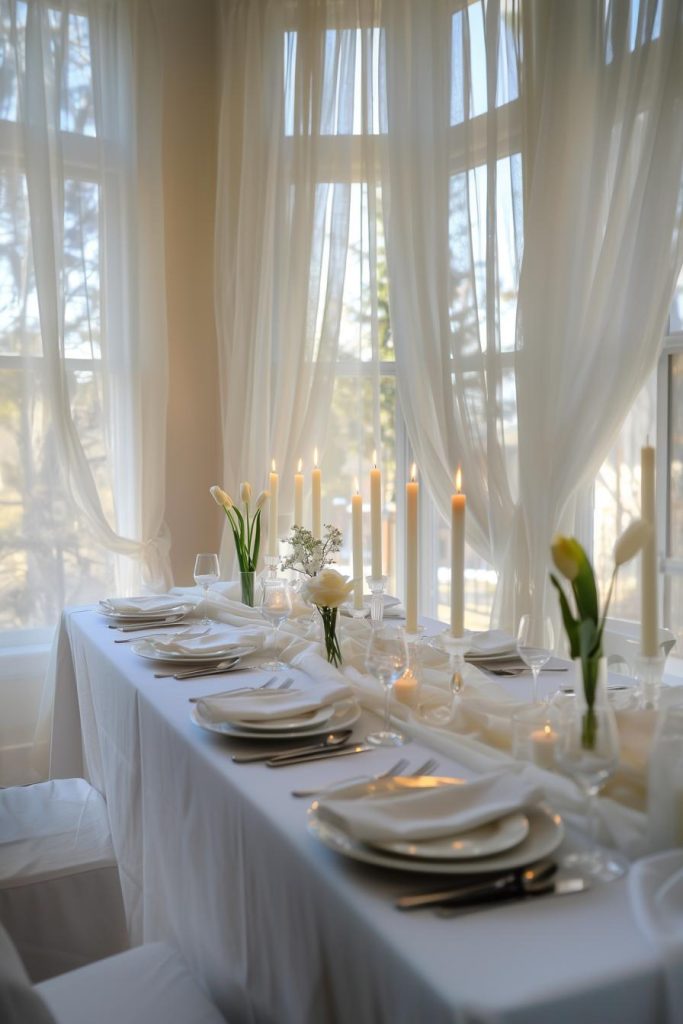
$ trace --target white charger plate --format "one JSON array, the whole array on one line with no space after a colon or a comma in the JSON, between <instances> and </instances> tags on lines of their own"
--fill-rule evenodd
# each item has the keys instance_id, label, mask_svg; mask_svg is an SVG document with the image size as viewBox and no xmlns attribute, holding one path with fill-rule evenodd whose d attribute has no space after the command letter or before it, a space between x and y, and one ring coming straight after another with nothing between
<instances>
[{"instance_id":1,"label":"white charger plate","mask_svg":"<svg viewBox=\"0 0 683 1024\"><path fill-rule=\"evenodd\" d=\"M529 820L525 813L517 812L465 832L455 835L411 842L406 841L380 842L372 843L373 848L411 858L445 861L462 860L473 858L487 857L508 850L518 845L525 839L529 831Z\"/></svg>"},{"instance_id":2,"label":"white charger plate","mask_svg":"<svg viewBox=\"0 0 683 1024\"><path fill-rule=\"evenodd\" d=\"M334 705L326 705L315 710L292 716L288 718L273 719L268 721L240 720L234 723L238 728L260 733L286 730L290 732L297 733L328 721L334 713Z\"/></svg>"},{"instance_id":3,"label":"white charger plate","mask_svg":"<svg viewBox=\"0 0 683 1024\"><path fill-rule=\"evenodd\" d=\"M131 645L133 652L145 659L159 662L179 664L203 664L214 663L232 657L243 657L254 652L256 648L252 646L233 644L229 645L217 651L192 653L172 652L161 652L147 639L139 639Z\"/></svg>"},{"instance_id":4,"label":"white charger plate","mask_svg":"<svg viewBox=\"0 0 683 1024\"><path fill-rule=\"evenodd\" d=\"M317 839L333 851L357 861L381 867L414 873L449 875L462 875L485 874L519 868L549 855L558 847L564 836L564 828L561 817L545 805L538 805L527 812L529 828L526 838L512 849L492 856L459 860L432 860L412 858L375 849L356 840L341 829L319 819L317 815L317 800L308 809L308 830ZM458 781L450 778L449 782Z\"/></svg>"},{"instance_id":5,"label":"white charger plate","mask_svg":"<svg viewBox=\"0 0 683 1024\"><path fill-rule=\"evenodd\" d=\"M355 699L347 698L332 704L333 713L324 723L308 726L304 729L297 729L296 737L315 736L350 727L357 721L361 713L361 709ZM252 728L246 728L230 723L214 723L203 718L195 704L191 713L191 720L198 726L208 731L222 735L255 740L260 739L283 739L290 738L293 734L291 729L262 731Z\"/></svg>"}]
</instances>

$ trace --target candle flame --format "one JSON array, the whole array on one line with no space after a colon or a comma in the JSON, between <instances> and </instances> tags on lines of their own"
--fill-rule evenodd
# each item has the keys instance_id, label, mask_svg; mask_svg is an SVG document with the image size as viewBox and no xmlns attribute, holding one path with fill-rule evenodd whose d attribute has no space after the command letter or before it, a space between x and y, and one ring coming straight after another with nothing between
<instances>
[{"instance_id":1,"label":"candle flame","mask_svg":"<svg viewBox=\"0 0 683 1024\"><path fill-rule=\"evenodd\" d=\"M274 458L273 457L271 464L271 468L272 472L275 472L276 470L276 463Z\"/></svg>"},{"instance_id":2,"label":"candle flame","mask_svg":"<svg viewBox=\"0 0 683 1024\"><path fill-rule=\"evenodd\" d=\"M355 479L354 477L354 489L356 494L359 494L359 480L357 476Z\"/></svg>"},{"instance_id":3,"label":"candle flame","mask_svg":"<svg viewBox=\"0 0 683 1024\"><path fill-rule=\"evenodd\" d=\"M457 493L461 493L462 487L462 473L461 468L459 465L455 475L455 488Z\"/></svg>"},{"instance_id":4,"label":"candle flame","mask_svg":"<svg viewBox=\"0 0 683 1024\"><path fill-rule=\"evenodd\" d=\"M318 466L318 451L317 447L315 447L313 456L314 466L316 469Z\"/></svg>"},{"instance_id":5,"label":"candle flame","mask_svg":"<svg viewBox=\"0 0 683 1024\"><path fill-rule=\"evenodd\" d=\"M413 463L411 469L411 482L415 482L416 481L417 471L416 463Z\"/></svg>"},{"instance_id":6,"label":"candle flame","mask_svg":"<svg viewBox=\"0 0 683 1024\"><path fill-rule=\"evenodd\" d=\"M373 452L372 456L373 468L376 468L377 462L377 453L376 448Z\"/></svg>"},{"instance_id":7,"label":"candle flame","mask_svg":"<svg viewBox=\"0 0 683 1024\"><path fill-rule=\"evenodd\" d=\"M552 728L549 723L545 723L543 731L546 736L550 736L552 732Z\"/></svg>"},{"instance_id":8,"label":"candle flame","mask_svg":"<svg viewBox=\"0 0 683 1024\"><path fill-rule=\"evenodd\" d=\"M297 468L297 472L300 473L302 472L303 464L303 462L301 458L299 458Z\"/></svg>"}]
</instances>

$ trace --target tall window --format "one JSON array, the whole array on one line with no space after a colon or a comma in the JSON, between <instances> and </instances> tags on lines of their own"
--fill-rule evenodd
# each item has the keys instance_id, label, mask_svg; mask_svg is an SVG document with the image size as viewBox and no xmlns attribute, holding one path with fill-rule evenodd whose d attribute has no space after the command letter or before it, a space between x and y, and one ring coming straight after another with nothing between
<instances>
[{"instance_id":1,"label":"tall window","mask_svg":"<svg viewBox=\"0 0 683 1024\"><path fill-rule=\"evenodd\" d=\"M23 115L23 79L28 3L0 1L0 630L39 629L53 625L63 604L91 602L112 587L112 565L108 554L85 533L65 492L55 450L54 427L45 389L45 368L34 264L34 255L21 126ZM59 74L60 123L64 155L63 288L64 354L71 412L97 484L104 507L111 511L111 495L104 443L105 413L101 374L102 360L100 320L103 299L100 269L100 193L90 28L87 15L55 9L49 12L49 48L64 55Z\"/></svg>"}]
</instances>

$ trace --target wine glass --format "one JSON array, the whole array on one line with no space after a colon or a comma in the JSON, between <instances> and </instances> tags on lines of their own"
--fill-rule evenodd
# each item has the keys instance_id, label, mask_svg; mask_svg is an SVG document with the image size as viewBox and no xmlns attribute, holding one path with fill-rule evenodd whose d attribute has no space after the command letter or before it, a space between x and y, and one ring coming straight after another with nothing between
<instances>
[{"instance_id":1,"label":"wine glass","mask_svg":"<svg viewBox=\"0 0 683 1024\"><path fill-rule=\"evenodd\" d=\"M517 633L517 650L520 657L531 671L533 678L533 691L532 695L533 703L538 703L538 679L540 671L551 657L555 642L553 624L549 617L526 614L521 617Z\"/></svg>"},{"instance_id":2,"label":"wine glass","mask_svg":"<svg viewBox=\"0 0 683 1024\"><path fill-rule=\"evenodd\" d=\"M216 554L201 553L196 556L194 571L194 577L195 583L203 588L203 601L205 608L204 616L201 621L203 625L210 625L210 620L208 617L208 590L213 583L217 582L220 577L220 573L218 557Z\"/></svg>"},{"instance_id":3,"label":"wine glass","mask_svg":"<svg viewBox=\"0 0 683 1024\"><path fill-rule=\"evenodd\" d=\"M376 746L397 746L405 743L405 736L391 729L390 714L390 702L393 685L403 674L408 664L408 653L404 629L396 625L378 624L373 628L367 650L365 662L368 671L382 681L385 691L384 729L367 737L367 742Z\"/></svg>"},{"instance_id":4,"label":"wine glass","mask_svg":"<svg viewBox=\"0 0 683 1024\"><path fill-rule=\"evenodd\" d=\"M590 843L590 849L567 855L563 860L563 866L603 881L608 881L619 877L625 873L625 864L618 855L601 849L597 844L597 825L596 802L597 794L616 771L619 761L619 738L613 709L607 704L595 707L591 711L574 701L561 715L558 738L555 749L555 760L562 771L573 778L585 795Z\"/></svg>"},{"instance_id":5,"label":"wine glass","mask_svg":"<svg viewBox=\"0 0 683 1024\"><path fill-rule=\"evenodd\" d=\"M291 587L286 579L263 579L262 588L262 598L260 608L261 613L274 627L274 645L282 622L290 616L292 609L292 598ZM260 667L272 670L279 670L287 667L281 660L273 660L265 663Z\"/></svg>"}]
</instances>

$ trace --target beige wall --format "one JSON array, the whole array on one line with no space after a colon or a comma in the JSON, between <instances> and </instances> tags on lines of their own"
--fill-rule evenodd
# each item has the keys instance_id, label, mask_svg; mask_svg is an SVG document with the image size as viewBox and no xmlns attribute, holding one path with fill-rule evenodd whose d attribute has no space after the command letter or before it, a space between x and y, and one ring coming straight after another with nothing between
<instances>
[{"instance_id":1,"label":"beige wall","mask_svg":"<svg viewBox=\"0 0 683 1024\"><path fill-rule=\"evenodd\" d=\"M164 71L164 95L163 140L166 270L170 378L167 446L166 520L172 535L171 559L176 585L191 583L194 557L198 551L218 551L222 518L207 489L220 480L221 454L218 373L213 294L213 235L218 109L218 56L216 12L213 0L154 0Z\"/></svg>"}]
</instances>

